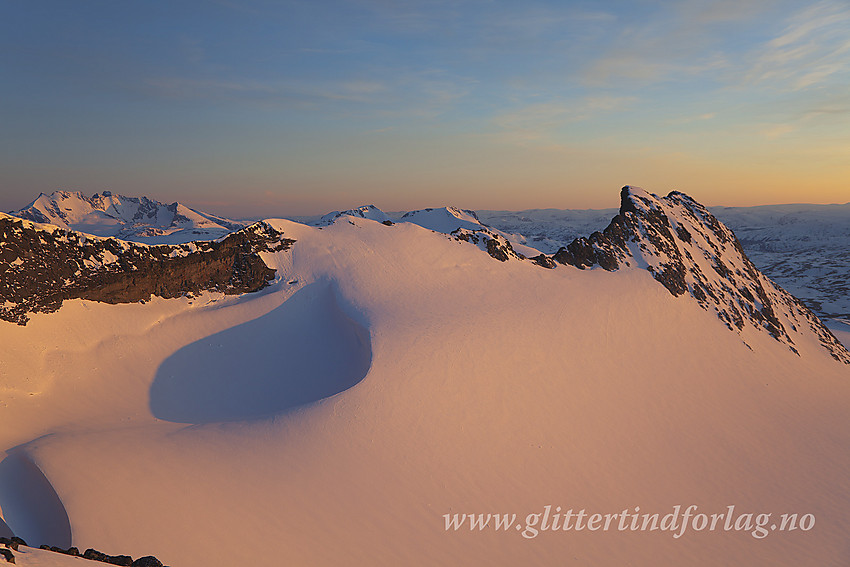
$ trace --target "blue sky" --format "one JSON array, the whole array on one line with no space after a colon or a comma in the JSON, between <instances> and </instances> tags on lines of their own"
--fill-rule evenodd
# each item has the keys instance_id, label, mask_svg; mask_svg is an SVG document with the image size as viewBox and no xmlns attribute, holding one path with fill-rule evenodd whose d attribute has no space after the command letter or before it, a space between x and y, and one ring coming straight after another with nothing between
<instances>
[{"instance_id":1,"label":"blue sky","mask_svg":"<svg viewBox=\"0 0 850 567\"><path fill-rule=\"evenodd\" d=\"M305 214L372 203L388 211L449 204L473 208L616 207L618 187L629 182L660 194L679 189L710 205L850 201L850 7L847 1L793 2L780 0L649 2L384 1L380 0L289 2L227 0L178 2L1 0L0 5L0 185L2 210L21 208L39 193L60 189L141 194L234 216Z\"/></svg>"}]
</instances>

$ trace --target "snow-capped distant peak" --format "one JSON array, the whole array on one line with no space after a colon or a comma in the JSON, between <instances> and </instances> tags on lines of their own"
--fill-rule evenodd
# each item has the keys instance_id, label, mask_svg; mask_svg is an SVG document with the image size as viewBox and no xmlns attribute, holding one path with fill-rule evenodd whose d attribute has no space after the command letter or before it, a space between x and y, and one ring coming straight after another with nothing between
<instances>
[{"instance_id":1,"label":"snow-capped distant peak","mask_svg":"<svg viewBox=\"0 0 850 567\"><path fill-rule=\"evenodd\" d=\"M460 209L453 207L442 207L438 208L429 208L407 212L401 218L401 222L409 222L437 232L450 233L459 229L480 230L484 227L474 211Z\"/></svg>"},{"instance_id":2,"label":"snow-capped distant peak","mask_svg":"<svg viewBox=\"0 0 850 567\"><path fill-rule=\"evenodd\" d=\"M59 190L48 195L42 194L26 207L11 214L24 219L105 237L112 237L151 244L170 243L182 243L197 240L214 240L247 225L242 222L229 220L195 210L178 203L165 204L147 197L127 197L107 191L87 197L80 192Z\"/></svg>"},{"instance_id":3,"label":"snow-capped distant peak","mask_svg":"<svg viewBox=\"0 0 850 567\"><path fill-rule=\"evenodd\" d=\"M342 211L333 211L322 216L317 225L328 225L333 224L336 220L345 216L350 216L374 220L378 222L384 222L391 221L390 217L380 209L374 205L370 204L353 209Z\"/></svg>"}]
</instances>

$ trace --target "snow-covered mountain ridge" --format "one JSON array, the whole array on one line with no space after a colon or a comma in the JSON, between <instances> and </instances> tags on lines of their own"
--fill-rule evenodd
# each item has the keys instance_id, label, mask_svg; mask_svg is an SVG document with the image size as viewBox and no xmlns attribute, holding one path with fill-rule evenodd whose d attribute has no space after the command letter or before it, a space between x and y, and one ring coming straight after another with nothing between
<instances>
[{"instance_id":1,"label":"snow-covered mountain ridge","mask_svg":"<svg viewBox=\"0 0 850 567\"><path fill-rule=\"evenodd\" d=\"M850 462L850 365L837 364L816 333L802 323L790 329L781 300L771 306L800 356L735 299L746 291L759 300L755 281L699 210L679 196L657 197L629 187L623 212L606 237L591 235L573 249L573 266L530 251L499 259L488 250L484 225L438 233L411 222L384 223L349 214L321 227L274 218L264 222L290 245L275 237L255 253L274 277L261 292L225 296L219 292L114 305L76 298L51 313L34 313L26 326L0 321L0 533L24 537L29 544L98 549L107 554L154 555L165 563L187 567L230 564L252 565L373 566L562 565L566 560L595 566L846 565L850 498L845 481ZM718 513L779 522L784 513L812 519L813 530L771 531L766 542L750 529L713 530L692 522L681 539L668 530L543 531L541 512L558 509L605 514L666 515L696 507L702 516ZM446 514L516 514L518 530L447 530ZM67 235L61 229L19 220L22 234L50 247L46 234ZM743 329L717 318L731 297L744 317ZM48 565L39 549L17 554L20 565ZM528 541L520 531L537 520L540 536ZM706 293L708 309L692 294L711 288L719 303ZM715 270L714 259L722 261L735 280ZM80 559L56 554L56 566ZM156 278L177 287L183 276Z\"/></svg>"},{"instance_id":2,"label":"snow-covered mountain ridge","mask_svg":"<svg viewBox=\"0 0 850 567\"><path fill-rule=\"evenodd\" d=\"M482 224L474 212L447 207L407 212L397 222L414 224L475 245L499 261L529 260L542 267L553 269L559 264L584 269L598 266L610 272L625 268L645 268L674 296L687 295L712 312L731 330L739 333L746 344L748 329L766 332L796 353L795 342L812 335L837 360L850 364L850 354L822 323L803 304L762 275L748 259L736 237L704 207L683 193L673 192L663 199L636 187L623 187L619 212L603 231L579 238L549 256L520 243L511 235ZM149 247L113 239L89 239L75 231L37 230L5 215L0 220L4 282L0 292L0 318L25 324L28 312L57 310L64 299L80 298L117 303L150 299L151 294L169 298L206 289L220 289L229 293L256 291L276 277L256 253L290 246L293 242L262 222L215 242ZM325 215L317 225L328 226L347 218L368 219L390 226L394 223L378 207L371 206Z\"/></svg>"},{"instance_id":3,"label":"snow-covered mountain ridge","mask_svg":"<svg viewBox=\"0 0 850 567\"><path fill-rule=\"evenodd\" d=\"M850 320L850 262L846 253L850 242L850 203L829 205L797 204L736 207L715 206L706 208L736 235L748 257L759 270L803 302L823 319ZM575 239L604 228L619 211L613 208L592 210L548 209L532 209L520 211L478 210L478 216L484 223L515 236L517 240L551 254Z\"/></svg>"},{"instance_id":4,"label":"snow-covered mountain ridge","mask_svg":"<svg viewBox=\"0 0 850 567\"><path fill-rule=\"evenodd\" d=\"M203 240L214 240L243 227L250 223L227 219L192 209L176 202L167 204L145 197L127 197L107 191L88 197L81 193L59 190L48 195L42 194L26 207L10 214L23 219L104 237L112 237L151 244L172 244Z\"/></svg>"},{"instance_id":5,"label":"snow-covered mountain ridge","mask_svg":"<svg viewBox=\"0 0 850 567\"><path fill-rule=\"evenodd\" d=\"M570 265L582 269L598 266L609 271L634 267L647 269L674 296L689 295L705 309L713 312L730 329L740 334L746 344L746 328L764 331L796 353L795 340L805 340L810 332L837 359L850 365L850 355L843 346L805 305L769 280L753 265L733 232L724 225L706 208L683 193L673 191L664 199L637 187L627 186L621 189L621 207L605 229L591 234L589 238L579 237L551 254L544 254L521 243L523 239L483 224L476 213L451 207L407 212L399 218L399 222L407 221L473 243L500 261L530 259L541 267L554 268L557 264ZM325 218L325 223L333 222L348 215L389 222L387 216L372 205Z\"/></svg>"}]
</instances>

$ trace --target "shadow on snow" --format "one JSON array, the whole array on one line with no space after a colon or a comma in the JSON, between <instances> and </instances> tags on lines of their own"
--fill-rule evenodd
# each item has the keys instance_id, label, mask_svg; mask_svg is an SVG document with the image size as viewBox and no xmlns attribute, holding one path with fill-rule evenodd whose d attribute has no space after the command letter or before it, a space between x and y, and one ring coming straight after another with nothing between
<instances>
[{"instance_id":1,"label":"shadow on snow","mask_svg":"<svg viewBox=\"0 0 850 567\"><path fill-rule=\"evenodd\" d=\"M150 409L155 417L172 422L196 424L253 419L271 416L301 405L319 400L348 389L364 378L370 368L372 355L369 331L360 323L351 318L340 305L340 298L333 282L321 281L303 287L278 308L259 318L217 333L181 348L160 365L150 390Z\"/></svg>"}]
</instances>

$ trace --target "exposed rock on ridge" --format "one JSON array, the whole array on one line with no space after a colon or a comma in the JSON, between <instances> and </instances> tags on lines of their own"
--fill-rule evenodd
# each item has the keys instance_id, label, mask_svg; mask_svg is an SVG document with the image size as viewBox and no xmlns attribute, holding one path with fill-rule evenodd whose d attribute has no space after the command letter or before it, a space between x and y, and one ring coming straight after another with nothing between
<instances>
[{"instance_id":1,"label":"exposed rock on ridge","mask_svg":"<svg viewBox=\"0 0 850 567\"><path fill-rule=\"evenodd\" d=\"M734 234L701 205L686 195L675 191L662 198L635 187L626 186L622 189L620 211L602 232L595 232L588 238L579 238L553 255L555 261L583 269L597 265L610 271L633 265L647 269L674 296L689 294L706 310L713 311L731 330L741 332L747 325L762 329L797 353L792 336L802 329L810 329L835 359L850 364L850 354L809 309L758 271L746 255Z\"/></svg>"},{"instance_id":2,"label":"exposed rock on ridge","mask_svg":"<svg viewBox=\"0 0 850 567\"><path fill-rule=\"evenodd\" d=\"M185 244L150 246L108 238L96 238L78 232L48 227L37 228L30 222L0 214L0 319L25 325L31 312L56 312L64 300L78 298L109 303L125 303L149 300L152 295L169 298L211 289L231 294L258 291L274 279L275 272L262 261L258 252L285 250L295 242L265 223L256 223L217 241L202 241Z\"/></svg>"},{"instance_id":3,"label":"exposed rock on ridge","mask_svg":"<svg viewBox=\"0 0 850 567\"><path fill-rule=\"evenodd\" d=\"M454 238L475 244L481 249L485 251L493 258L503 262L512 258L517 259L525 259L525 256L516 252L509 241L504 237L486 229L472 230L464 228L460 228L450 233Z\"/></svg>"}]
</instances>

